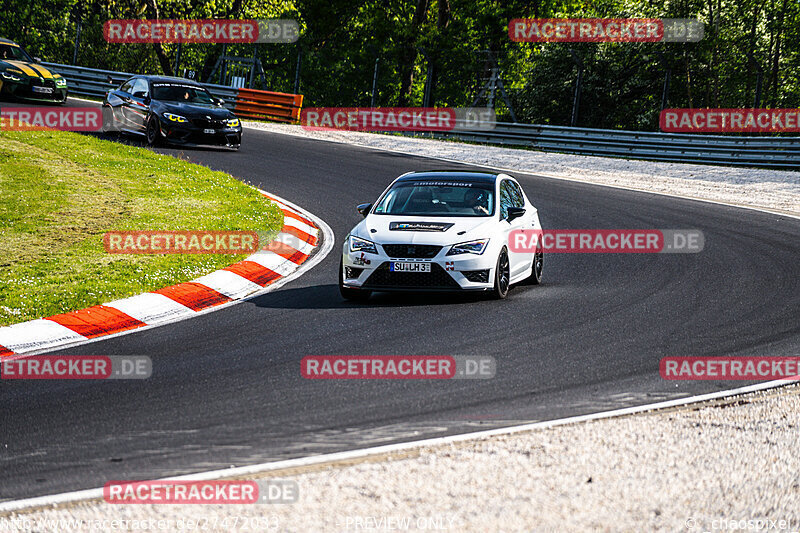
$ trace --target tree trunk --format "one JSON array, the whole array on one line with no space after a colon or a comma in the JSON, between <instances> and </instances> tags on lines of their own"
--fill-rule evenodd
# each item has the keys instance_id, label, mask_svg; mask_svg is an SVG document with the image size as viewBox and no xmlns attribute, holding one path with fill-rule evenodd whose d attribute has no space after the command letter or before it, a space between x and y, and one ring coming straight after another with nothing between
<instances>
[{"instance_id":1,"label":"tree trunk","mask_svg":"<svg viewBox=\"0 0 800 533\"><path fill-rule=\"evenodd\" d=\"M417 54L416 45L420 30L427 17L428 5L428 0L417 0L417 3L411 26L408 31L400 58L401 78L401 85L398 103L399 107L405 107L409 105L414 78L414 72L415 62Z\"/></svg>"}]
</instances>

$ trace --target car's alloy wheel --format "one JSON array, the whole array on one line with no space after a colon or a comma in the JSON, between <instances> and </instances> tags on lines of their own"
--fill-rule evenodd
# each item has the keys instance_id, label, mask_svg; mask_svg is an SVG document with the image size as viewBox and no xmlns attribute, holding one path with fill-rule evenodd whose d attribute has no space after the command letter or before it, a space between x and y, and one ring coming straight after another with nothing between
<instances>
[{"instance_id":1,"label":"car's alloy wheel","mask_svg":"<svg viewBox=\"0 0 800 533\"><path fill-rule=\"evenodd\" d=\"M495 276L493 292L493 296L498 299L504 299L507 297L510 285L510 268L507 250L504 246L499 255L495 271Z\"/></svg>"},{"instance_id":2,"label":"car's alloy wheel","mask_svg":"<svg viewBox=\"0 0 800 533\"><path fill-rule=\"evenodd\" d=\"M352 301L356 301L365 302L370 296L372 291L366 290L349 288L344 286L343 279L343 263L340 258L339 271L339 290L341 295L345 300Z\"/></svg>"},{"instance_id":3,"label":"car's alloy wheel","mask_svg":"<svg viewBox=\"0 0 800 533\"><path fill-rule=\"evenodd\" d=\"M541 238L537 244L536 252L534 255L531 275L525 280L525 284L536 285L541 283L543 271L543 254Z\"/></svg>"},{"instance_id":4,"label":"car's alloy wheel","mask_svg":"<svg viewBox=\"0 0 800 533\"><path fill-rule=\"evenodd\" d=\"M155 117L151 116L148 120L146 130L147 141L150 146L154 146L158 144L159 140L159 132L160 128L158 122L158 121Z\"/></svg>"}]
</instances>

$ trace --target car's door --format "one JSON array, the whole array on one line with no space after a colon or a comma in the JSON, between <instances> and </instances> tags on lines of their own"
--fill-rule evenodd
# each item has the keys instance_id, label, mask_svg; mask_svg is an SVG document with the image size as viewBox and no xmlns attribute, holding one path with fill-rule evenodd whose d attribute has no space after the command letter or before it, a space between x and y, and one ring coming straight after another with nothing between
<instances>
[{"instance_id":1,"label":"car's door","mask_svg":"<svg viewBox=\"0 0 800 533\"><path fill-rule=\"evenodd\" d=\"M135 78L130 92L130 96L123 106L126 122L132 130L144 133L149 109L149 86L147 80L143 78Z\"/></svg>"},{"instance_id":2,"label":"car's door","mask_svg":"<svg viewBox=\"0 0 800 533\"><path fill-rule=\"evenodd\" d=\"M109 92L107 97L107 101L113 113L113 124L124 129L131 129L126 116L125 107L131 99L131 92L135 78L132 78L123 83L120 87Z\"/></svg>"},{"instance_id":3,"label":"car's door","mask_svg":"<svg viewBox=\"0 0 800 533\"><path fill-rule=\"evenodd\" d=\"M516 205L523 207L525 210L524 216L520 217L520 229L533 230L542 230L538 223L538 214L537 210L527 198L518 182L510 179L510 185L515 199ZM521 269L525 271L532 266L534 258L534 253L528 254L520 254L524 256L524 268Z\"/></svg>"},{"instance_id":4,"label":"car's door","mask_svg":"<svg viewBox=\"0 0 800 533\"><path fill-rule=\"evenodd\" d=\"M515 207L526 208L523 195L518 185L508 178L504 178L500 185L500 208L501 224L504 234L504 242L508 244L510 233L516 229L530 229L530 216L527 209L525 214L510 221L508 219L508 207ZM513 252L508 246L509 264L510 274L512 278L531 267L532 261L532 255L528 253L521 253Z\"/></svg>"}]
</instances>

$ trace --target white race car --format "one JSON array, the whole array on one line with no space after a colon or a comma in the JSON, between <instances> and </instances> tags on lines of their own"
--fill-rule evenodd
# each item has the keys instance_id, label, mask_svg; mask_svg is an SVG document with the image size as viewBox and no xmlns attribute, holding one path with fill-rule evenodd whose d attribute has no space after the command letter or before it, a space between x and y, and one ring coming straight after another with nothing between
<instances>
[{"instance_id":1,"label":"white race car","mask_svg":"<svg viewBox=\"0 0 800 533\"><path fill-rule=\"evenodd\" d=\"M345 239L339 271L340 294L347 300L366 300L373 291L439 291L462 290L490 291L495 298L505 298L512 284L523 282L540 284L544 259L540 241L533 253L514 253L509 248L509 233L521 229L542 230L537 211L527 198L518 182L511 175L480 172L451 171L408 172L394 180L375 203L359 205L357 209L366 218L353 228Z\"/></svg>"}]
</instances>

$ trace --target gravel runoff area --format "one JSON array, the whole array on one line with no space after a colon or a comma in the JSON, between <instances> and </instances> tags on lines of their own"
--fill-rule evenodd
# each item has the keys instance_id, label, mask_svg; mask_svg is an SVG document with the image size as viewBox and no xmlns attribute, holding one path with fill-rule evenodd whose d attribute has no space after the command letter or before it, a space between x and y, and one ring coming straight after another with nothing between
<instances>
[{"instance_id":1,"label":"gravel runoff area","mask_svg":"<svg viewBox=\"0 0 800 533\"><path fill-rule=\"evenodd\" d=\"M301 126L259 122L246 122L245 126L272 132L410 153L414 155L441 158L461 162L553 177L716 201L737 205L763 208L785 213L800 214L800 172L645 161L563 154L389 135L359 132L305 130Z\"/></svg>"},{"instance_id":2,"label":"gravel runoff area","mask_svg":"<svg viewBox=\"0 0 800 533\"><path fill-rule=\"evenodd\" d=\"M800 386L791 386L693 406L579 423L404 452L400 454L271 474L272 478L296 480L301 495L296 503L267 505L113 505L95 501L0 517L0 531L19 531L27 525L34 531L113 531L110 520L120 520L117 531L136 530L201 531L249 531L458 531L756 531L787 532L800 530L800 458L798 442L800 423ZM89 520L80 526L68 520ZM199 521L192 530L188 525L191 519ZM21 529L3 529L14 523Z\"/></svg>"},{"instance_id":3,"label":"gravel runoff area","mask_svg":"<svg viewBox=\"0 0 800 533\"><path fill-rule=\"evenodd\" d=\"M0 531L367 531L748 531L799 532L800 523L800 386L791 386L697 405L466 441L373 458L269 474L298 482L301 498L294 504L237 506L115 505L91 501L0 516ZM621 160L545 153L362 133L307 132L296 126L258 124L259 129L406 152L544 175L694 197L795 213L800 213L800 173Z\"/></svg>"}]
</instances>

